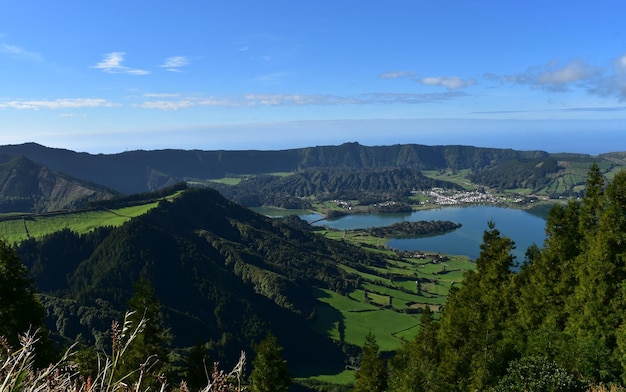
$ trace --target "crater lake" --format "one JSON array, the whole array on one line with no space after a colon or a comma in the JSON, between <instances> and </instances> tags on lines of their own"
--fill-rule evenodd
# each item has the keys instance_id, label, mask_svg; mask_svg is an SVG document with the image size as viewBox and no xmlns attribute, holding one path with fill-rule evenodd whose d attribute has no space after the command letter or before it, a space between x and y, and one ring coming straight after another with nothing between
<instances>
[{"instance_id":1,"label":"crater lake","mask_svg":"<svg viewBox=\"0 0 626 392\"><path fill-rule=\"evenodd\" d=\"M446 207L435 209L423 210L400 214L350 214L334 220L318 220L313 224L341 230L351 230L387 226L397 222L408 221L412 222L417 221L446 220L462 224L461 228L447 233L436 235L413 238L391 239L388 243L389 247L401 250L416 250L468 256L474 261L479 255L484 231L488 229L488 222L493 221L502 235L510 238L516 243L516 248L513 253L520 264L524 261L526 249L533 243L541 247L545 238L545 218L525 210L496 206L469 206L465 207ZM302 218L312 221L320 215L302 216Z\"/></svg>"}]
</instances>

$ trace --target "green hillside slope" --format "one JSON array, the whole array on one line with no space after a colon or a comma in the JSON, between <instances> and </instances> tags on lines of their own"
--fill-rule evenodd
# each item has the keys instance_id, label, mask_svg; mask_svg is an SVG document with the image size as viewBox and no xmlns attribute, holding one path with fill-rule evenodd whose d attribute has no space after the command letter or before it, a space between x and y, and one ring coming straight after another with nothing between
<instances>
[{"instance_id":1,"label":"green hillside slope","mask_svg":"<svg viewBox=\"0 0 626 392\"><path fill-rule=\"evenodd\" d=\"M230 202L213 190L188 190L171 202L163 201L155 208L117 228L105 227L80 235L66 229L43 238L24 241L19 248L21 257L31 270L50 312L51 328L60 335L72 340L79 334L90 342L104 338L95 331L106 331L113 315L120 315L132 293L132 283L142 278L150 280L161 302L177 347L192 346L200 342L209 342L220 358L236 358L239 349L252 347L270 329L279 336L287 349L286 353L295 364L343 367L344 354L332 339L311 330L310 323L318 303L312 286L340 293L349 293L359 284L358 276L345 271L341 266L377 265L383 263L381 258L370 252L271 220ZM315 353L302 357L302 352Z\"/></svg>"},{"instance_id":2,"label":"green hillside slope","mask_svg":"<svg viewBox=\"0 0 626 392\"><path fill-rule=\"evenodd\" d=\"M111 199L119 194L102 186L73 178L65 174L53 171L22 156L0 155L0 213L11 212L43 212L70 209L80 207L92 201Z\"/></svg>"}]
</instances>

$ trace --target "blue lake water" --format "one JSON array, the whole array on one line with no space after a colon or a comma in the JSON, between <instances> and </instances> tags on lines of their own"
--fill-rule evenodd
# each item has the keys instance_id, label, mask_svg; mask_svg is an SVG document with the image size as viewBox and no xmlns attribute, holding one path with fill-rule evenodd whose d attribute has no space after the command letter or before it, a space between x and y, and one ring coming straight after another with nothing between
<instances>
[{"instance_id":1,"label":"blue lake water","mask_svg":"<svg viewBox=\"0 0 626 392\"><path fill-rule=\"evenodd\" d=\"M519 263L523 262L526 249L534 243L541 247L545 238L545 219L524 210L492 206L473 206L471 207L448 207L402 214L362 214L348 215L335 220L322 220L313 224L343 230L362 229L372 227L388 226L394 223L404 221L416 221L447 220L457 223L461 223L462 227L452 232L434 236L405 239L391 239L388 244L390 247L402 250L418 250L451 254L466 255L475 260L479 256L483 233L488 229L488 222L493 221L501 234L510 238L517 244L514 253ZM313 221L317 215L309 215L301 218Z\"/></svg>"}]
</instances>

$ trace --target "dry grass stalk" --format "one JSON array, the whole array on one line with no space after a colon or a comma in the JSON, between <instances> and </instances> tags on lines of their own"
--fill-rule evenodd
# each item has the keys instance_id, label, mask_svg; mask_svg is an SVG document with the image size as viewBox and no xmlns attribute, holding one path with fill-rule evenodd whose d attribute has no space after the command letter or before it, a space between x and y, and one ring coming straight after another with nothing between
<instances>
[{"instance_id":1,"label":"dry grass stalk","mask_svg":"<svg viewBox=\"0 0 626 392\"><path fill-rule=\"evenodd\" d=\"M126 313L122 328L116 320L111 327L112 349L111 356L104 353L97 357L97 374L85 378L80 375L76 366L71 360L76 345L72 345L58 362L43 369L34 369L35 346L38 340L36 332L20 335L20 348L14 351L6 339L0 336L0 392L22 391L27 392L119 392L147 392L149 388L145 384L145 377L157 362L156 355L149 356L139 368L128 374L116 375L117 367L131 343L145 329L146 321L144 318L134 327L128 318L133 313ZM243 350L238 362L230 372L220 370L216 361L206 387L202 388L200 392L242 392L247 388L243 385L244 369L246 358ZM159 376L160 392L166 391L168 387L167 381L164 376ZM184 380L177 389L181 392L190 392ZM129 380L136 375L136 381L130 384Z\"/></svg>"}]
</instances>

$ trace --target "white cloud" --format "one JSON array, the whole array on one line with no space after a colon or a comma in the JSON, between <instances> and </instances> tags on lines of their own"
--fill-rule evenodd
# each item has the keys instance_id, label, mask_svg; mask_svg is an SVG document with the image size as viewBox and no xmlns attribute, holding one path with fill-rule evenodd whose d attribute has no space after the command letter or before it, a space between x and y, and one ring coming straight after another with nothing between
<instances>
[{"instance_id":1,"label":"white cloud","mask_svg":"<svg viewBox=\"0 0 626 392\"><path fill-rule=\"evenodd\" d=\"M173 98L180 97L180 94L174 93L147 93L142 95L145 97L150 98Z\"/></svg>"},{"instance_id":2,"label":"white cloud","mask_svg":"<svg viewBox=\"0 0 626 392\"><path fill-rule=\"evenodd\" d=\"M145 94L145 98L164 98L164 99L150 100L132 105L136 108L153 109L168 111L196 107L256 107L279 106L306 106L315 105L319 106L348 105L393 104L415 104L438 103L468 96L465 92L449 91L444 93L419 94L405 93L381 93L363 94L357 97L344 97L340 96L315 94L311 95L303 94L267 94L249 93L238 99L231 99L215 97L183 97L179 99L165 99L168 98L178 98L177 94Z\"/></svg>"},{"instance_id":3,"label":"white cloud","mask_svg":"<svg viewBox=\"0 0 626 392\"><path fill-rule=\"evenodd\" d=\"M597 74L598 70L579 60L577 60L563 66L559 66L558 62L554 62L548 65L548 67L537 75L535 81L536 85L545 86L549 89L558 90L565 88L569 84L587 80Z\"/></svg>"},{"instance_id":4,"label":"white cloud","mask_svg":"<svg viewBox=\"0 0 626 392\"><path fill-rule=\"evenodd\" d=\"M554 92L563 92L568 91L574 86L578 87L591 94L609 98L616 98L621 102L626 101L626 53L612 61L612 66L603 68L590 65L580 60L575 60L563 65L556 61L552 61L543 66L527 68L523 73L507 75L486 74L484 77L504 83L510 83L529 86L534 89L542 89Z\"/></svg>"},{"instance_id":5,"label":"white cloud","mask_svg":"<svg viewBox=\"0 0 626 392\"><path fill-rule=\"evenodd\" d=\"M53 110L60 109L69 109L103 107L113 107L117 105L104 99L84 98L65 98L67 99L47 100L22 100L0 101L0 109L13 109L32 110L49 109Z\"/></svg>"},{"instance_id":6,"label":"white cloud","mask_svg":"<svg viewBox=\"0 0 626 392\"><path fill-rule=\"evenodd\" d=\"M189 64L189 59L184 56L174 56L166 59L164 63L160 67L172 72L183 72L179 69Z\"/></svg>"},{"instance_id":7,"label":"white cloud","mask_svg":"<svg viewBox=\"0 0 626 392\"><path fill-rule=\"evenodd\" d=\"M185 98L177 100L164 100L166 99L150 101L132 105L136 108L153 109L166 111L177 110L194 107L238 107L242 106L241 102L238 102L226 99L210 97L205 98Z\"/></svg>"},{"instance_id":8,"label":"white cloud","mask_svg":"<svg viewBox=\"0 0 626 392\"><path fill-rule=\"evenodd\" d=\"M388 72L382 73L378 75L378 78L383 79L388 79L407 78L414 77L416 73L409 71L392 71Z\"/></svg>"},{"instance_id":9,"label":"white cloud","mask_svg":"<svg viewBox=\"0 0 626 392\"><path fill-rule=\"evenodd\" d=\"M463 78L452 76L454 77L430 77L422 78L417 81L425 85L436 86L443 86L451 90L454 90L462 88L467 88L477 83L474 79L461 79Z\"/></svg>"},{"instance_id":10,"label":"white cloud","mask_svg":"<svg viewBox=\"0 0 626 392\"><path fill-rule=\"evenodd\" d=\"M509 75L502 75L486 74L487 79L499 80L502 83L511 83L523 85L529 85L533 88L557 92L568 91L572 84L593 82L602 72L599 68L591 66L580 60L574 60L562 66L558 61L552 61L543 66L537 67L531 67L521 73Z\"/></svg>"},{"instance_id":11,"label":"white cloud","mask_svg":"<svg viewBox=\"0 0 626 392\"><path fill-rule=\"evenodd\" d=\"M104 55L103 60L91 68L100 69L107 73L115 74L119 73L135 75L146 75L150 73L149 71L145 70L138 69L134 69L121 65L124 60L125 52L113 52L108 54Z\"/></svg>"},{"instance_id":12,"label":"white cloud","mask_svg":"<svg viewBox=\"0 0 626 392\"><path fill-rule=\"evenodd\" d=\"M364 94L365 97L370 97L363 103L374 103L378 104L382 103L391 104L415 104L438 103L468 96L465 92L457 91L447 91L449 92L439 93L416 94L410 93L386 93Z\"/></svg>"},{"instance_id":13,"label":"white cloud","mask_svg":"<svg viewBox=\"0 0 626 392\"><path fill-rule=\"evenodd\" d=\"M27 50L18 46L11 45L4 43L0 43L0 53L3 53L12 57L19 60L37 62L43 62L43 57L38 53Z\"/></svg>"},{"instance_id":14,"label":"white cloud","mask_svg":"<svg viewBox=\"0 0 626 392\"><path fill-rule=\"evenodd\" d=\"M316 95L294 94L246 94L244 97L248 106L274 106L293 105L297 106L312 105L323 105L346 104L354 103L354 99L328 95Z\"/></svg>"},{"instance_id":15,"label":"white cloud","mask_svg":"<svg viewBox=\"0 0 626 392\"><path fill-rule=\"evenodd\" d=\"M616 97L621 102L626 101L626 53L613 61L611 73L598 79L594 85L589 90L589 92L598 95L605 97Z\"/></svg>"}]
</instances>

